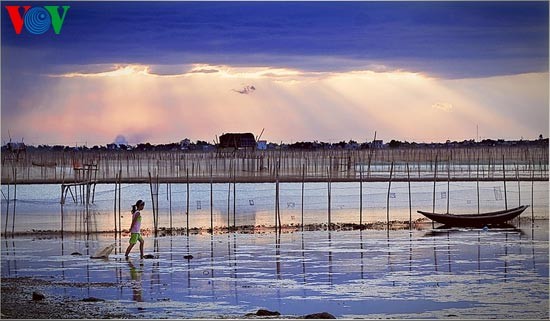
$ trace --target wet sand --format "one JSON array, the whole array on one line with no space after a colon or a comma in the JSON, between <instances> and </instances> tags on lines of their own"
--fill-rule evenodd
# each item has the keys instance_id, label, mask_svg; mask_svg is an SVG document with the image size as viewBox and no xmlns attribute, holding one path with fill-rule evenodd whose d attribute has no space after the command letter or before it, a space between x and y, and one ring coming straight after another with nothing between
<instances>
[{"instance_id":1,"label":"wet sand","mask_svg":"<svg viewBox=\"0 0 550 321\"><path fill-rule=\"evenodd\" d=\"M118 303L105 301L93 302L85 302L76 298L47 294L43 300L33 300L33 293L35 292L44 294L54 287L62 289L64 288L88 286L83 284L53 281L26 277L19 278L2 278L1 295L1 319L87 319L110 318L133 318L132 314L123 306ZM99 284L96 286L118 286L111 284Z\"/></svg>"}]
</instances>

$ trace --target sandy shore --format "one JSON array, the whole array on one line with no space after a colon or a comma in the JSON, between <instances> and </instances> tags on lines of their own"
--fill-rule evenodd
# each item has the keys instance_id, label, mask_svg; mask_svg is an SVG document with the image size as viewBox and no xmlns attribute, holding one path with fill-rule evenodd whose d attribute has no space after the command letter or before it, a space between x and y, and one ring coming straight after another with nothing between
<instances>
[{"instance_id":1,"label":"sandy shore","mask_svg":"<svg viewBox=\"0 0 550 321\"><path fill-rule=\"evenodd\" d=\"M134 305L128 302L107 300L91 297L79 298L52 294L52 292L60 293L64 289L89 287L90 284L85 283L45 280L36 278L22 277L18 278L1 278L1 319L151 319L151 314L136 313ZM276 311L258 310L242 315L217 315L216 319L320 319L335 318L325 312L305 316L283 315ZM93 287L119 287L132 286L128 284L104 283L93 283ZM162 314L157 318L183 319L190 317L183 315ZM45 296L41 299L35 299L36 293Z\"/></svg>"},{"instance_id":2,"label":"sandy shore","mask_svg":"<svg viewBox=\"0 0 550 321\"><path fill-rule=\"evenodd\" d=\"M92 302L86 302L82 299L49 294L55 289L88 286L84 284L51 281L31 278L2 278L1 283L1 319L86 319L109 318L135 318L120 303L104 301ZM33 300L33 292L42 294L46 297L41 300ZM96 286L114 286L110 284L99 284Z\"/></svg>"}]
</instances>

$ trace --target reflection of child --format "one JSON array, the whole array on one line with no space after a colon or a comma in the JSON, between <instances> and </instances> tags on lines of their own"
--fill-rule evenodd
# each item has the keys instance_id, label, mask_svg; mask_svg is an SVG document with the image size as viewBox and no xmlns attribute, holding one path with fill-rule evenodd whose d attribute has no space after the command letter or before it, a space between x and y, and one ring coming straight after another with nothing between
<instances>
[{"instance_id":1,"label":"reflection of child","mask_svg":"<svg viewBox=\"0 0 550 321\"><path fill-rule=\"evenodd\" d=\"M142 200L138 200L135 205L132 206L132 221L130 229L131 235L129 242L130 243L126 251L125 256L127 258L134 245L139 241L140 243L140 256L143 260L144 252L144 241L142 237L140 232L141 226L141 215L140 211L143 210L145 204Z\"/></svg>"},{"instance_id":2,"label":"reflection of child","mask_svg":"<svg viewBox=\"0 0 550 321\"><path fill-rule=\"evenodd\" d=\"M138 302L142 302L141 278L143 263L139 264L141 268L136 268L132 262L128 261L130 268L130 274L132 281L136 281L134 282L137 283L132 285L133 293L133 300Z\"/></svg>"}]
</instances>

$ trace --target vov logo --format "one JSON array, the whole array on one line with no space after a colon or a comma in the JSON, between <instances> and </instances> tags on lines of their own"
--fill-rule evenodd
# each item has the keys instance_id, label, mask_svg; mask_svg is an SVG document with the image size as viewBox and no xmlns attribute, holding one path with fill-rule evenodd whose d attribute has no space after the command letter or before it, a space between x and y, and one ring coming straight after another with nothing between
<instances>
[{"instance_id":1,"label":"vov logo","mask_svg":"<svg viewBox=\"0 0 550 321\"><path fill-rule=\"evenodd\" d=\"M20 6L15 6L7 5L5 7L8 12L10 18L16 34L21 34L24 25L27 31L32 34L38 35L46 33L52 26L55 34L60 34L65 18L70 6L61 6L63 10L62 14L60 15L59 10L60 6L46 6L42 7ZM23 11L21 14L21 7Z\"/></svg>"}]
</instances>

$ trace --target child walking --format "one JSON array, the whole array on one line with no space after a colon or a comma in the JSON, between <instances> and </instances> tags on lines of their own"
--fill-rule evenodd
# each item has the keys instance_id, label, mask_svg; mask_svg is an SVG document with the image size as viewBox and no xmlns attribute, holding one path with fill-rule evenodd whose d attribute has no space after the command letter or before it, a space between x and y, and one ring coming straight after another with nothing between
<instances>
[{"instance_id":1,"label":"child walking","mask_svg":"<svg viewBox=\"0 0 550 321\"><path fill-rule=\"evenodd\" d=\"M138 240L140 243L140 258L143 259L144 255L144 241L140 233L141 223L142 218L141 217L140 211L143 210L145 204L142 200L138 200L135 205L132 205L132 221L130 229L131 235L129 242L130 243L125 253L125 257L128 258L130 252Z\"/></svg>"}]
</instances>

